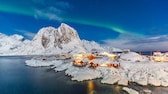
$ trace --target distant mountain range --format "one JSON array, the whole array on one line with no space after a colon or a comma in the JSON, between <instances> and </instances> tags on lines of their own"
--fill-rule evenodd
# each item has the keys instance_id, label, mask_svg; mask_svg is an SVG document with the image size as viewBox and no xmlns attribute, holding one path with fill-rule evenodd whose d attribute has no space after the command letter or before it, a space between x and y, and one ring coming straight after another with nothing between
<instances>
[{"instance_id":1,"label":"distant mountain range","mask_svg":"<svg viewBox=\"0 0 168 94\"><path fill-rule=\"evenodd\" d=\"M15 34L15 35L10 36L0 33L0 55L40 55L66 53L85 53L90 52L94 50L101 52L104 51L108 52L113 51L121 51L121 50L116 48L110 47L104 47L97 43L93 41L81 40L76 30L66 24L62 23L58 28L50 27L45 27L39 30L39 31L32 40L25 40L23 36Z\"/></svg>"}]
</instances>

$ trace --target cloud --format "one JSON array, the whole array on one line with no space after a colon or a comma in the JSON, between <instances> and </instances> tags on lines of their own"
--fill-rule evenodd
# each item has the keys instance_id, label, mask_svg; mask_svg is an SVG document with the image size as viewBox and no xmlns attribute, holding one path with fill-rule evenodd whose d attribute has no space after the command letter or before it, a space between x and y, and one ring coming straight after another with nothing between
<instances>
[{"instance_id":1,"label":"cloud","mask_svg":"<svg viewBox=\"0 0 168 94\"><path fill-rule=\"evenodd\" d=\"M43 18L47 19L52 20L62 21L62 19L59 15L59 12L57 12L57 14L53 11L58 11L60 10L54 9L56 10L52 11L49 9L42 10L34 9L35 15L34 14L35 18L39 19L42 18Z\"/></svg>"},{"instance_id":2,"label":"cloud","mask_svg":"<svg viewBox=\"0 0 168 94\"><path fill-rule=\"evenodd\" d=\"M44 18L43 19L55 20L60 21L64 20L63 19L63 18L69 9L71 9L72 5L71 6L68 2L62 1L51 0L49 3L47 0L42 0L38 1L34 0L32 1L36 4L32 7L32 9L34 12L34 17L38 19Z\"/></svg>"},{"instance_id":3,"label":"cloud","mask_svg":"<svg viewBox=\"0 0 168 94\"><path fill-rule=\"evenodd\" d=\"M164 51L168 51L168 35L160 35L162 36L146 37L140 38L124 39L120 38L113 40L107 39L109 40L104 40L102 41L106 44L104 45L107 45L115 47L122 49L129 49L137 51L154 51L159 50Z\"/></svg>"},{"instance_id":4,"label":"cloud","mask_svg":"<svg viewBox=\"0 0 168 94\"><path fill-rule=\"evenodd\" d=\"M30 39L32 39L35 35L37 33L33 33L25 30L15 29L15 31L22 33L24 36Z\"/></svg>"}]
</instances>

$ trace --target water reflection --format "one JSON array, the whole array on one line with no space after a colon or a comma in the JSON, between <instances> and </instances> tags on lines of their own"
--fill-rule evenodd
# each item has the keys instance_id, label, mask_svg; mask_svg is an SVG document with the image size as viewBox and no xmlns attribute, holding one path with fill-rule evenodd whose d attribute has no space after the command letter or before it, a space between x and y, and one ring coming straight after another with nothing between
<instances>
[{"instance_id":1,"label":"water reflection","mask_svg":"<svg viewBox=\"0 0 168 94\"><path fill-rule=\"evenodd\" d=\"M120 94L120 92L122 89L122 87L118 85L117 84L114 88L117 94Z\"/></svg>"},{"instance_id":2,"label":"water reflection","mask_svg":"<svg viewBox=\"0 0 168 94\"><path fill-rule=\"evenodd\" d=\"M156 87L158 88L154 88L152 91L152 94L168 94L168 90L167 87Z\"/></svg>"},{"instance_id":3,"label":"water reflection","mask_svg":"<svg viewBox=\"0 0 168 94\"><path fill-rule=\"evenodd\" d=\"M93 81L88 81L87 86L88 91L87 94L94 94L94 85Z\"/></svg>"}]
</instances>

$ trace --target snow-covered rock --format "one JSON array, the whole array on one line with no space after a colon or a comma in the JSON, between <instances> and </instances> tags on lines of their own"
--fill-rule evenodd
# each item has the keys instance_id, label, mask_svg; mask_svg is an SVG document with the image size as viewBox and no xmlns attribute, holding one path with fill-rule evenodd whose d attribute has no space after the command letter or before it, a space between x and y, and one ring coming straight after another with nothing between
<instances>
[{"instance_id":1,"label":"snow-covered rock","mask_svg":"<svg viewBox=\"0 0 168 94\"><path fill-rule=\"evenodd\" d=\"M121 77L119 81L118 80L118 85L128 86L128 79L127 79L123 77L122 76L122 80Z\"/></svg>"},{"instance_id":2,"label":"snow-covered rock","mask_svg":"<svg viewBox=\"0 0 168 94\"><path fill-rule=\"evenodd\" d=\"M76 31L77 30L75 30L71 27L67 25L62 23L60 27L56 28L52 27L48 27L40 29L39 31L33 39L32 41L32 45L34 45L40 48L44 48L47 49L52 48L56 48L63 49L64 44L67 44L73 41L78 43L78 44L80 43L80 39Z\"/></svg>"},{"instance_id":3,"label":"snow-covered rock","mask_svg":"<svg viewBox=\"0 0 168 94\"><path fill-rule=\"evenodd\" d=\"M131 88L125 87L121 88L129 94L139 94L139 92Z\"/></svg>"}]
</instances>

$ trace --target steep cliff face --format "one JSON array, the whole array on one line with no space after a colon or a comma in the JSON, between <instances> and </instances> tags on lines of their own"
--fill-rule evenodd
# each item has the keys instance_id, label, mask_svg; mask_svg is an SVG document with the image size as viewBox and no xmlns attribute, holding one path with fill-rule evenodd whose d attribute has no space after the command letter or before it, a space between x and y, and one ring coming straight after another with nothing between
<instances>
[{"instance_id":1,"label":"steep cliff face","mask_svg":"<svg viewBox=\"0 0 168 94\"><path fill-rule=\"evenodd\" d=\"M40 30L37 34L32 41L32 44L35 45L41 46L45 48L45 49L54 47L57 48L63 49L63 47L64 45L69 43L73 41L80 43L80 39L77 32L71 27L63 23L62 23L60 27L56 28L52 27L47 27L40 29Z\"/></svg>"},{"instance_id":2,"label":"steep cliff face","mask_svg":"<svg viewBox=\"0 0 168 94\"><path fill-rule=\"evenodd\" d=\"M21 53L26 54L49 54L66 53L85 53L86 51L83 47L83 46L76 30L69 26L63 23L57 28L51 27L47 27L40 29L38 33L35 36L31 42Z\"/></svg>"}]
</instances>

